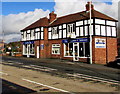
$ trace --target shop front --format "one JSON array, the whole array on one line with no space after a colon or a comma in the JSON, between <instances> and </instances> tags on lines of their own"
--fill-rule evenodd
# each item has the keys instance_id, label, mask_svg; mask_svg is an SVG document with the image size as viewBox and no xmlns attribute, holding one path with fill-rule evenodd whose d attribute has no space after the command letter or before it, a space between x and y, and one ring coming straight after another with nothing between
<instances>
[{"instance_id":1,"label":"shop front","mask_svg":"<svg viewBox=\"0 0 120 94\"><path fill-rule=\"evenodd\" d=\"M90 57L90 53L89 48L90 47L89 44L89 38L80 38L78 39L68 39L62 40L62 42L64 46L64 57L68 57L72 58L73 61L80 61L81 57L82 58L86 59Z\"/></svg>"},{"instance_id":2,"label":"shop front","mask_svg":"<svg viewBox=\"0 0 120 94\"><path fill-rule=\"evenodd\" d=\"M29 57L35 56L35 47L34 49L35 46L34 41L26 41L24 42L23 43L23 55Z\"/></svg>"}]
</instances>

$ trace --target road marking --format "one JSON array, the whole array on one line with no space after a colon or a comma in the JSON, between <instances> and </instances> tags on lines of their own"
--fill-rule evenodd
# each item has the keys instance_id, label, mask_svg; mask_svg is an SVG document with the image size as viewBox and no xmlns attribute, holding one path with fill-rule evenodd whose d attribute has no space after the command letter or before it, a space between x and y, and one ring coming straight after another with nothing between
<instances>
[{"instance_id":1,"label":"road marking","mask_svg":"<svg viewBox=\"0 0 120 94\"><path fill-rule=\"evenodd\" d=\"M63 92L71 93L72 94L71 92L61 89L50 86L40 83L30 80L22 78L22 80L36 84L46 87L56 90Z\"/></svg>"},{"instance_id":2,"label":"road marking","mask_svg":"<svg viewBox=\"0 0 120 94\"><path fill-rule=\"evenodd\" d=\"M81 78L90 79L91 80L103 82L113 84L119 84L119 81L107 79L102 78L98 77L92 76L81 74L67 74L67 75Z\"/></svg>"},{"instance_id":3,"label":"road marking","mask_svg":"<svg viewBox=\"0 0 120 94\"><path fill-rule=\"evenodd\" d=\"M0 74L7 75L9 74L1 72L0 73Z\"/></svg>"}]
</instances>

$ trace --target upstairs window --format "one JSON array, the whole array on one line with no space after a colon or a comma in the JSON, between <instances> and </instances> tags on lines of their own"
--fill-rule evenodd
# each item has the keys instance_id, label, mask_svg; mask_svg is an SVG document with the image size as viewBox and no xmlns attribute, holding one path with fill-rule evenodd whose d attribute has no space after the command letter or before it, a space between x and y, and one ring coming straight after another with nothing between
<instances>
[{"instance_id":1,"label":"upstairs window","mask_svg":"<svg viewBox=\"0 0 120 94\"><path fill-rule=\"evenodd\" d=\"M72 24L68 24L67 27L67 31L68 33L72 33L75 32L75 28L73 27L76 25Z\"/></svg>"},{"instance_id":2,"label":"upstairs window","mask_svg":"<svg viewBox=\"0 0 120 94\"><path fill-rule=\"evenodd\" d=\"M52 30L52 35L54 35L58 34L57 29L57 27L53 27Z\"/></svg>"}]
</instances>

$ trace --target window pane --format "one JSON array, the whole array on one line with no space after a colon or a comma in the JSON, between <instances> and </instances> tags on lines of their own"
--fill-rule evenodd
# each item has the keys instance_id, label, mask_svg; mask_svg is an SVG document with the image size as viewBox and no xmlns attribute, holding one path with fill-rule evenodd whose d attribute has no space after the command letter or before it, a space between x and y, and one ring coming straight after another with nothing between
<instances>
[{"instance_id":1,"label":"window pane","mask_svg":"<svg viewBox=\"0 0 120 94\"><path fill-rule=\"evenodd\" d=\"M84 55L83 52L84 54L83 43L79 43L79 56L84 56Z\"/></svg>"},{"instance_id":2,"label":"window pane","mask_svg":"<svg viewBox=\"0 0 120 94\"><path fill-rule=\"evenodd\" d=\"M102 36L106 36L105 26L101 26L101 34Z\"/></svg>"},{"instance_id":3,"label":"window pane","mask_svg":"<svg viewBox=\"0 0 120 94\"><path fill-rule=\"evenodd\" d=\"M100 25L95 25L95 33L96 35L100 35Z\"/></svg>"},{"instance_id":4,"label":"window pane","mask_svg":"<svg viewBox=\"0 0 120 94\"><path fill-rule=\"evenodd\" d=\"M73 56L73 43L69 43L69 56Z\"/></svg>"},{"instance_id":5,"label":"window pane","mask_svg":"<svg viewBox=\"0 0 120 94\"><path fill-rule=\"evenodd\" d=\"M107 36L111 36L111 28L109 27L107 27Z\"/></svg>"},{"instance_id":6,"label":"window pane","mask_svg":"<svg viewBox=\"0 0 120 94\"><path fill-rule=\"evenodd\" d=\"M83 27L80 27L80 36L83 36Z\"/></svg>"},{"instance_id":7,"label":"window pane","mask_svg":"<svg viewBox=\"0 0 120 94\"><path fill-rule=\"evenodd\" d=\"M90 56L90 52L89 43L85 43L85 57L89 57Z\"/></svg>"}]
</instances>

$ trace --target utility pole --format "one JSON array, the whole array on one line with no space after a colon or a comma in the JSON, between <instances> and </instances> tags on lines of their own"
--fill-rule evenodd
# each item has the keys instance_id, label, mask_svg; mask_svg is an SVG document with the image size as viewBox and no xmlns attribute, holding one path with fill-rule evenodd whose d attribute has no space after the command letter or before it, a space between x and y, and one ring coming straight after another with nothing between
<instances>
[{"instance_id":1,"label":"utility pole","mask_svg":"<svg viewBox=\"0 0 120 94\"><path fill-rule=\"evenodd\" d=\"M90 33L89 31L90 35L90 64L92 64L92 35L91 22L91 0L90 1L89 5L90 3L89 7L90 17L90 28L89 26Z\"/></svg>"}]
</instances>

